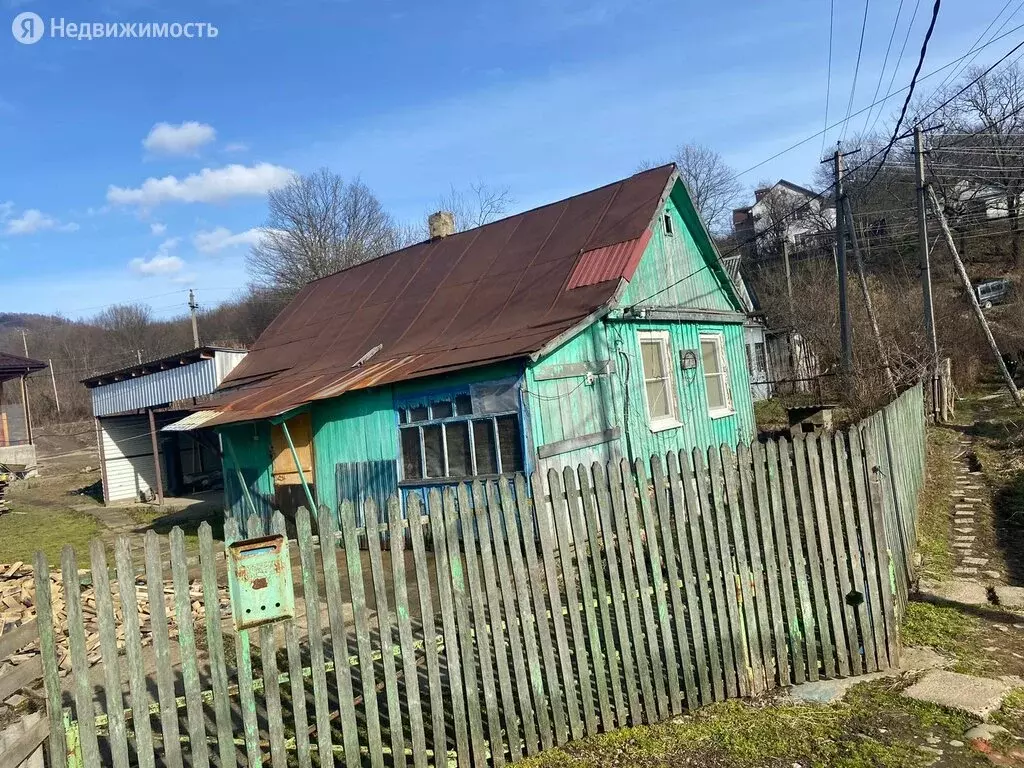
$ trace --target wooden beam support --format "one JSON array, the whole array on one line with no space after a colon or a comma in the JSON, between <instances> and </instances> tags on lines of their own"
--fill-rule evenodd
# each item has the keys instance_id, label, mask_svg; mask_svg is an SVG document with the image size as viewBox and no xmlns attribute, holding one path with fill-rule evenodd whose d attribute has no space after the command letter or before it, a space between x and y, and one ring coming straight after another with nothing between
<instances>
[{"instance_id":1,"label":"wooden beam support","mask_svg":"<svg viewBox=\"0 0 1024 768\"><path fill-rule=\"evenodd\" d=\"M154 412L150 407L148 414L155 472L156 486L156 496L158 504L162 505L164 500L163 489L162 470L160 460L159 442L156 428Z\"/></svg>"},{"instance_id":2,"label":"wooden beam support","mask_svg":"<svg viewBox=\"0 0 1024 768\"><path fill-rule=\"evenodd\" d=\"M613 441L620 437L622 431L618 426L603 431L592 433L578 437L553 442L537 447L537 455L539 459L549 458L556 455Z\"/></svg>"},{"instance_id":3,"label":"wooden beam support","mask_svg":"<svg viewBox=\"0 0 1024 768\"><path fill-rule=\"evenodd\" d=\"M616 365L614 360L599 360L595 362L589 361L544 366L534 371L534 378L539 381L553 380L585 376L589 374L594 375L604 375L616 372Z\"/></svg>"},{"instance_id":4,"label":"wooden beam support","mask_svg":"<svg viewBox=\"0 0 1024 768\"><path fill-rule=\"evenodd\" d=\"M636 307L631 314L620 317L609 318L610 321L623 322L652 321L678 321L723 324L742 324L746 322L749 316L742 312L707 309L692 309L680 307Z\"/></svg>"}]
</instances>

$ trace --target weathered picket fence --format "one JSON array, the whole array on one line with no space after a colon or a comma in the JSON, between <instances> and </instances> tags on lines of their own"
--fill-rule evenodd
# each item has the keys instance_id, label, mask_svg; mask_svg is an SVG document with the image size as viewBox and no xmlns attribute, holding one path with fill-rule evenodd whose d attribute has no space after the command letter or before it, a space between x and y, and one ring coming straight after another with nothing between
<instances>
[{"instance_id":1,"label":"weathered picket fence","mask_svg":"<svg viewBox=\"0 0 1024 768\"><path fill-rule=\"evenodd\" d=\"M91 547L91 576L100 616L103 665L89 671L78 596L81 578L75 553L67 548L61 558L70 626L52 626L46 589L38 600L49 715L51 765L293 765L500 765L588 734L665 718L707 703L805 681L867 673L896 664L900 650L898 619L907 591L924 457L922 388L916 387L858 427L840 432L651 458L651 463L612 463L527 479L523 476L432 491L425 506L414 496L404 514L395 498L382 510L367 502L358 517L351 502L312 517L302 509L295 522L296 618L236 633L218 612L225 567L206 524L199 531L200 573L206 610L204 626L194 627L184 536L173 530L167 552L158 536L147 534L145 560L153 650L143 651L135 602L137 567L126 539L117 544L113 580L101 544ZM58 679L54 634L69 632L73 675ZM168 554L175 597L168 611L162 598ZM125 648L118 648L113 627L117 609L124 616ZM261 520L248 520L247 536L263 534ZM286 520L278 513L270 527L284 533ZM226 539L239 538L238 524L228 522ZM48 573L41 554L36 573Z\"/></svg>"}]
</instances>

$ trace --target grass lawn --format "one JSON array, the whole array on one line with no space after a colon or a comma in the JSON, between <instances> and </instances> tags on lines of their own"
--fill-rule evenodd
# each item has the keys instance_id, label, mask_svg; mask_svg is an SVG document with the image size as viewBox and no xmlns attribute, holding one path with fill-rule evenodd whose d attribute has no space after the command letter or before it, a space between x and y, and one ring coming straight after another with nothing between
<instances>
[{"instance_id":1,"label":"grass lawn","mask_svg":"<svg viewBox=\"0 0 1024 768\"><path fill-rule=\"evenodd\" d=\"M852 688L842 701L828 706L796 704L784 701L733 701L714 704L669 722L625 729L581 740L523 762L531 768L585 768L601 766L707 766L711 768L764 768L779 766L858 768L923 768L934 763L936 755L930 743L938 743L945 748L942 766L981 766L987 762L968 748L950 749L948 742L962 739L964 732L976 722L971 717L900 697L900 691L912 681L907 678L866 682Z\"/></svg>"},{"instance_id":2,"label":"grass lawn","mask_svg":"<svg viewBox=\"0 0 1024 768\"><path fill-rule=\"evenodd\" d=\"M59 566L61 549L69 544L76 548L80 558L87 552L89 540L99 534L100 526L90 514L73 509L72 505L93 505L97 502L85 492L92 477L75 472L44 478L34 478L14 483L6 493L12 512L0 516L0 564L21 561L31 563L37 550L44 551L51 567Z\"/></svg>"},{"instance_id":3,"label":"grass lawn","mask_svg":"<svg viewBox=\"0 0 1024 768\"><path fill-rule=\"evenodd\" d=\"M936 580L949 579L955 563L952 546L952 526L950 508L954 484L956 433L949 428L929 426L927 430L927 457L926 478L919 500L918 550L922 557L922 575Z\"/></svg>"}]
</instances>

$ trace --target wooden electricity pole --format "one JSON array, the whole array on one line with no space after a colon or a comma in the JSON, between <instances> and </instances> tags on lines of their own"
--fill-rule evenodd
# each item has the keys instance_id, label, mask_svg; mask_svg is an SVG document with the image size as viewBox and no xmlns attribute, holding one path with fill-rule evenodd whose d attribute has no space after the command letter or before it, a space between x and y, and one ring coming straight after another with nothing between
<instances>
[{"instance_id":1,"label":"wooden electricity pole","mask_svg":"<svg viewBox=\"0 0 1024 768\"><path fill-rule=\"evenodd\" d=\"M893 396L897 395L897 390L887 353L883 344L878 323L866 278L858 240L856 228L849 200L847 199L844 206L844 212L850 235L856 269L861 289L872 328L874 338L883 367L888 388Z\"/></svg>"},{"instance_id":2,"label":"wooden electricity pole","mask_svg":"<svg viewBox=\"0 0 1024 768\"><path fill-rule=\"evenodd\" d=\"M928 238L924 165L923 130L919 123L914 128L915 165L918 226L918 245L922 288L924 323L925 331L929 342L930 359L928 365L931 386L933 418L938 418L939 412L938 400L940 396L938 384L938 348L935 328Z\"/></svg>"},{"instance_id":3,"label":"wooden electricity pole","mask_svg":"<svg viewBox=\"0 0 1024 768\"><path fill-rule=\"evenodd\" d=\"M836 266L838 274L839 308L841 367L844 377L852 374L853 362L847 289L845 229L844 225L845 218L842 212L845 194L843 188L843 154L838 147L833 156L835 185L836 235Z\"/></svg>"},{"instance_id":4,"label":"wooden electricity pole","mask_svg":"<svg viewBox=\"0 0 1024 768\"><path fill-rule=\"evenodd\" d=\"M928 185L927 190L930 201L940 225L948 248L951 254L958 275L965 289L973 311L981 327L999 370L1016 405L1024 409L1024 402L1003 360L980 305L964 265L960 258L951 232L942 209L932 187Z\"/></svg>"}]
</instances>

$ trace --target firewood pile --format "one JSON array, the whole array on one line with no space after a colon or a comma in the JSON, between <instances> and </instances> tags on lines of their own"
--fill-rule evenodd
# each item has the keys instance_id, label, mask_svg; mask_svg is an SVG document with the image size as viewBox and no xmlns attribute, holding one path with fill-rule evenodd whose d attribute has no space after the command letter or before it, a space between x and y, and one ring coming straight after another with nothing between
<instances>
[{"instance_id":1,"label":"firewood pile","mask_svg":"<svg viewBox=\"0 0 1024 768\"><path fill-rule=\"evenodd\" d=\"M0 564L0 637L36 617L34 568L30 565L16 563L8 565ZM51 571L49 579L52 610L58 630L56 636L58 666L62 675L72 671L67 622L68 613L60 571ZM81 590L82 614L85 632L87 661L91 666L101 661L99 620L95 589L91 584L88 571L79 571L84 583ZM152 644L153 632L148 588L144 577L137 577L135 583L135 596L138 606L141 641L144 647ZM125 631L119 586L115 578L111 582L112 599L115 616L114 628L117 647L122 652L125 646ZM6 660L0 660L0 677L10 671L10 667L30 661L40 654L38 639ZM166 580L162 588L169 634L172 639L178 635L173 584ZM202 621L205 616L201 580L190 580L189 589L193 623ZM221 616L229 602L223 591L220 597Z\"/></svg>"}]
</instances>

